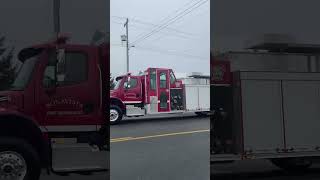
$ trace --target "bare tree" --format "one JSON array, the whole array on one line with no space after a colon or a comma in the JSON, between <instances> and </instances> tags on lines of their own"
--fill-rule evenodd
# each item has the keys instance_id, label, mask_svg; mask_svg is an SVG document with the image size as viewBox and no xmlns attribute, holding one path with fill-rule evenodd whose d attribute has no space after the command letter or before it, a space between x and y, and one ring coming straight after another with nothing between
<instances>
[{"instance_id":1,"label":"bare tree","mask_svg":"<svg viewBox=\"0 0 320 180\"><path fill-rule=\"evenodd\" d=\"M15 74L16 70L17 67L13 65L12 61L13 57L14 49L13 47L9 48L4 46L5 41L5 37L3 36L1 37L0 38L0 90L4 90L8 89L13 82L15 78L16 72Z\"/></svg>"}]
</instances>

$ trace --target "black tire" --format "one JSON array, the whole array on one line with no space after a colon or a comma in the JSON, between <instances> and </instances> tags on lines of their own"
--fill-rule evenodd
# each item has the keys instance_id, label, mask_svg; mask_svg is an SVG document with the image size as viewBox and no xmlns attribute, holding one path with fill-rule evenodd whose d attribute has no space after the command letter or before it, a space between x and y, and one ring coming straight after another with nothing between
<instances>
[{"instance_id":1,"label":"black tire","mask_svg":"<svg viewBox=\"0 0 320 180\"><path fill-rule=\"evenodd\" d=\"M29 143L24 140L16 138L8 137L3 137L5 138L0 138L0 153L2 152L9 151L14 152L22 156L27 166L27 171L24 180L39 180L41 171L41 164L40 159L37 152L35 150Z\"/></svg>"},{"instance_id":2,"label":"black tire","mask_svg":"<svg viewBox=\"0 0 320 180\"><path fill-rule=\"evenodd\" d=\"M311 159L309 158L279 158L277 159L271 159L271 162L278 167L286 171L295 172L302 172L308 169L313 163Z\"/></svg>"},{"instance_id":3,"label":"black tire","mask_svg":"<svg viewBox=\"0 0 320 180\"><path fill-rule=\"evenodd\" d=\"M110 116L110 124L112 125L120 123L121 119L122 121L123 114L122 110L117 106L115 105L111 105L110 108L110 114L112 110L113 111L116 113L118 113L118 115L116 119L111 121L111 113Z\"/></svg>"}]
</instances>

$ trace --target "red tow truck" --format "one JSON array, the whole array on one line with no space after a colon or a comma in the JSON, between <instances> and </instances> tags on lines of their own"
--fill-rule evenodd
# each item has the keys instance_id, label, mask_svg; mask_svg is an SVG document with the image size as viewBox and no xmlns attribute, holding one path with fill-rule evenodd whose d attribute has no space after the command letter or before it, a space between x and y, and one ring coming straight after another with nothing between
<instances>
[{"instance_id":1,"label":"red tow truck","mask_svg":"<svg viewBox=\"0 0 320 180\"><path fill-rule=\"evenodd\" d=\"M181 80L176 79L175 75L172 69L162 68L149 68L139 75L133 75L130 73L117 77L115 88L110 93L110 123L113 124L119 123L122 119L124 115L130 117L143 116L149 114L183 113L184 112L194 112L200 115L208 113L210 110L210 84L183 84Z\"/></svg>"},{"instance_id":2,"label":"red tow truck","mask_svg":"<svg viewBox=\"0 0 320 180\"><path fill-rule=\"evenodd\" d=\"M18 57L23 64L11 88L6 91L0 92L0 179L38 180L42 169L47 169L47 173L61 174L76 173L89 173L99 171L109 171L109 122L106 118L109 95L107 89L109 78L104 75L109 74L109 46L106 42L99 45L83 45L67 43L68 37L60 36L53 41L26 48L19 52Z\"/></svg>"}]
</instances>

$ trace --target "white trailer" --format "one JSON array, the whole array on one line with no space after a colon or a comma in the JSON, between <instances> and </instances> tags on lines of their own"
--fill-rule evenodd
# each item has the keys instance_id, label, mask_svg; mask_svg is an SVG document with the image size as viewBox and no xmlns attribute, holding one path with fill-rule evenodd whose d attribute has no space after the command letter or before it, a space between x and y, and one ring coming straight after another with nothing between
<instances>
[{"instance_id":1,"label":"white trailer","mask_svg":"<svg viewBox=\"0 0 320 180\"><path fill-rule=\"evenodd\" d=\"M318 139L320 136L320 81L319 64L317 56L318 53L292 53L256 52L250 51L248 52L229 52L222 57L229 62L232 75L232 83L228 86L223 87L213 83L211 91L213 99L213 106L219 106L212 117L211 130L211 162L215 163L249 159L269 159L276 165L282 168L292 170L300 170L311 166L313 160L320 156L320 143ZM215 100L223 102L215 104ZM226 149L221 150L219 146ZM217 129L222 127L225 129Z\"/></svg>"},{"instance_id":2,"label":"white trailer","mask_svg":"<svg viewBox=\"0 0 320 180\"><path fill-rule=\"evenodd\" d=\"M185 107L186 111L200 112L209 111L210 111L210 85L206 85L190 84L185 84Z\"/></svg>"},{"instance_id":3,"label":"white trailer","mask_svg":"<svg viewBox=\"0 0 320 180\"><path fill-rule=\"evenodd\" d=\"M184 85L185 96L185 100L184 105L186 111L189 111L194 112L200 115L204 114L208 114L210 110L210 84L209 79L210 81L210 76L205 76L199 73L199 74L192 73L190 77L184 78L180 78L180 79Z\"/></svg>"}]
</instances>

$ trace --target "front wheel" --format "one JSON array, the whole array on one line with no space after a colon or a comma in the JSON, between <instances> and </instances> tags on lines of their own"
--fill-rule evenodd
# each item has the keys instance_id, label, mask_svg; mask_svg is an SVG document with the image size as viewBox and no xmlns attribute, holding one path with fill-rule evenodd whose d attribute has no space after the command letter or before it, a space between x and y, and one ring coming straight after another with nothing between
<instances>
[{"instance_id":1,"label":"front wheel","mask_svg":"<svg viewBox=\"0 0 320 180\"><path fill-rule=\"evenodd\" d=\"M110 107L110 124L115 124L119 123L122 119L123 115L122 111L118 106L112 105Z\"/></svg>"},{"instance_id":2,"label":"front wheel","mask_svg":"<svg viewBox=\"0 0 320 180\"><path fill-rule=\"evenodd\" d=\"M40 177L41 168L40 161L38 155L35 150L30 144L23 140L16 138L7 137L9 138L0 138L0 179L25 180L38 180Z\"/></svg>"}]
</instances>

